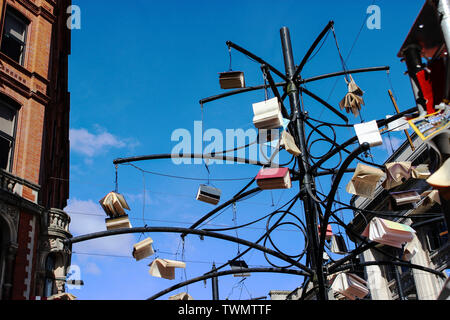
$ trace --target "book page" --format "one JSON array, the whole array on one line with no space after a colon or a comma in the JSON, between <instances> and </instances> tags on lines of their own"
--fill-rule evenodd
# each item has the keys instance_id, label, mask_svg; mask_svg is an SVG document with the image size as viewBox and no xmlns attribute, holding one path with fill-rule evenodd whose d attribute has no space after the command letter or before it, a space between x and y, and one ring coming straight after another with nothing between
<instances>
[{"instance_id":1,"label":"book page","mask_svg":"<svg viewBox=\"0 0 450 320\"><path fill-rule=\"evenodd\" d=\"M354 125L354 129L358 138L360 144L363 144L365 142L369 143L370 146L376 146L380 145L384 142L383 141L381 137L377 123L374 119L373 121L357 124Z\"/></svg>"}]
</instances>

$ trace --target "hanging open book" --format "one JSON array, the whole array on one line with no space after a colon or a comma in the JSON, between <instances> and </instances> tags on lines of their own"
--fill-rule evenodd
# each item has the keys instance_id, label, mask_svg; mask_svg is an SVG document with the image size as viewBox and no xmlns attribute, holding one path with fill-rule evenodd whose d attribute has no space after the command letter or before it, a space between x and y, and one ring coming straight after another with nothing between
<instances>
[{"instance_id":1,"label":"hanging open book","mask_svg":"<svg viewBox=\"0 0 450 320\"><path fill-rule=\"evenodd\" d=\"M415 242L410 242L405 245L404 251L402 255L402 260L405 261L411 261L411 260L418 251L418 249L414 243Z\"/></svg>"},{"instance_id":2,"label":"hanging open book","mask_svg":"<svg viewBox=\"0 0 450 320\"><path fill-rule=\"evenodd\" d=\"M227 71L229 72L225 72L219 73L219 79L220 87L223 89L232 89L245 88L245 82L244 73L240 71Z\"/></svg>"},{"instance_id":3,"label":"hanging open book","mask_svg":"<svg viewBox=\"0 0 450 320\"><path fill-rule=\"evenodd\" d=\"M253 122L256 128L261 129L273 129L281 127L283 124L283 117L281 111L281 106L279 101L277 97L257 103L253 104L253 111L254 113Z\"/></svg>"},{"instance_id":4,"label":"hanging open book","mask_svg":"<svg viewBox=\"0 0 450 320\"><path fill-rule=\"evenodd\" d=\"M362 235L368 238L373 241L383 244L399 248L401 248L403 243L407 243L413 240L415 232L410 226L403 224L375 217L370 222L367 226Z\"/></svg>"},{"instance_id":5,"label":"hanging open book","mask_svg":"<svg viewBox=\"0 0 450 320\"><path fill-rule=\"evenodd\" d=\"M282 133L280 146L284 148L287 152L297 157L301 154L300 150L297 146L294 139L290 133L285 130Z\"/></svg>"},{"instance_id":6,"label":"hanging open book","mask_svg":"<svg viewBox=\"0 0 450 320\"><path fill-rule=\"evenodd\" d=\"M229 263L232 270L236 270L241 271L239 270L245 271L245 269L248 269L248 266L244 260L238 260L230 262ZM238 273L233 275L235 276L233 277L246 277L250 276L250 273Z\"/></svg>"},{"instance_id":7,"label":"hanging open book","mask_svg":"<svg viewBox=\"0 0 450 320\"><path fill-rule=\"evenodd\" d=\"M114 218L109 218L105 219L106 227L107 230L111 230L125 228L130 228L132 227L127 214L122 216Z\"/></svg>"},{"instance_id":8,"label":"hanging open book","mask_svg":"<svg viewBox=\"0 0 450 320\"><path fill-rule=\"evenodd\" d=\"M288 189L292 187L292 185L290 177L289 168L262 168L259 172L255 179L256 179L257 184L262 190L279 189Z\"/></svg>"},{"instance_id":9,"label":"hanging open book","mask_svg":"<svg viewBox=\"0 0 450 320\"><path fill-rule=\"evenodd\" d=\"M334 279L331 288L335 291L340 293L350 300L356 300L357 298L362 299L367 296L369 292L366 281L360 277L354 274L350 273L339 273Z\"/></svg>"},{"instance_id":10,"label":"hanging open book","mask_svg":"<svg viewBox=\"0 0 450 320\"><path fill-rule=\"evenodd\" d=\"M382 145L383 141L376 121L374 119L373 121L361 123L359 124L355 124L354 127L355 132L358 138L359 143L362 144L365 142L369 143L370 146L375 146Z\"/></svg>"},{"instance_id":11,"label":"hanging open book","mask_svg":"<svg viewBox=\"0 0 450 320\"><path fill-rule=\"evenodd\" d=\"M407 181L411 176L411 162L403 161L405 162L394 162L385 164L386 172L386 178L382 184L384 189L388 190L400 185Z\"/></svg>"},{"instance_id":12,"label":"hanging open book","mask_svg":"<svg viewBox=\"0 0 450 320\"><path fill-rule=\"evenodd\" d=\"M431 175L431 173L429 169L429 165L427 164L419 164L421 165L411 167L411 177L415 179L426 179L430 177Z\"/></svg>"},{"instance_id":13,"label":"hanging open book","mask_svg":"<svg viewBox=\"0 0 450 320\"><path fill-rule=\"evenodd\" d=\"M415 204L421 200L421 198L417 191L413 190L406 190L408 191L392 192L390 194L391 198L390 199L390 209L395 211L410 210L415 208L416 206Z\"/></svg>"},{"instance_id":14,"label":"hanging open book","mask_svg":"<svg viewBox=\"0 0 450 320\"><path fill-rule=\"evenodd\" d=\"M149 237L137 243L133 246L133 250L132 254L136 261L139 261L154 254L154 251L152 247L153 240Z\"/></svg>"},{"instance_id":15,"label":"hanging open book","mask_svg":"<svg viewBox=\"0 0 450 320\"><path fill-rule=\"evenodd\" d=\"M99 201L100 204L103 209L107 215L108 215L112 218L121 216L125 215L125 210L130 210L130 209L125 199L121 194L114 192L110 192L103 198Z\"/></svg>"},{"instance_id":16,"label":"hanging open book","mask_svg":"<svg viewBox=\"0 0 450 320\"><path fill-rule=\"evenodd\" d=\"M342 235L336 234L338 235L332 235L331 242L331 252L338 254L344 254L348 253L348 250L344 239Z\"/></svg>"},{"instance_id":17,"label":"hanging open book","mask_svg":"<svg viewBox=\"0 0 450 320\"><path fill-rule=\"evenodd\" d=\"M169 300L180 300L184 301L191 300L195 300L189 294L185 292L182 292L175 295L170 296L168 299Z\"/></svg>"},{"instance_id":18,"label":"hanging open book","mask_svg":"<svg viewBox=\"0 0 450 320\"><path fill-rule=\"evenodd\" d=\"M441 204L440 198L438 190L426 190L428 191L424 191L421 195L421 199L422 200L417 203L417 208L411 213L414 214L419 214L424 213L428 211L436 204Z\"/></svg>"},{"instance_id":19,"label":"hanging open book","mask_svg":"<svg viewBox=\"0 0 450 320\"><path fill-rule=\"evenodd\" d=\"M359 163L358 163L356 169L352 178L347 185L346 191L353 194L368 198L373 198L375 189L376 189L378 181L384 176L384 172L380 169Z\"/></svg>"},{"instance_id":20,"label":"hanging open book","mask_svg":"<svg viewBox=\"0 0 450 320\"><path fill-rule=\"evenodd\" d=\"M157 258L151 263L150 267L149 274L155 277L157 277L171 280L175 279L175 268L185 268L186 266L187 265L183 262L172 260L165 259L161 259Z\"/></svg>"},{"instance_id":21,"label":"hanging open book","mask_svg":"<svg viewBox=\"0 0 450 320\"><path fill-rule=\"evenodd\" d=\"M215 205L219 203L221 194L221 190L204 184L201 184L199 187L196 198L196 200L202 201L208 203Z\"/></svg>"}]
</instances>

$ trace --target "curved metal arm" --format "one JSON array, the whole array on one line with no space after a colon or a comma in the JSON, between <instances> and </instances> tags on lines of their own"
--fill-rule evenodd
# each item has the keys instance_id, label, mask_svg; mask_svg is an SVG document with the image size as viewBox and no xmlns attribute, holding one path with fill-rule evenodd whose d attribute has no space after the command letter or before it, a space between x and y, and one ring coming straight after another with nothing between
<instances>
[{"instance_id":1,"label":"curved metal arm","mask_svg":"<svg viewBox=\"0 0 450 320\"><path fill-rule=\"evenodd\" d=\"M231 47L246 55L261 64L268 65L266 66L286 82L288 82L289 81L285 75L278 70L262 59L254 54L245 49L230 41L226 41L227 46Z\"/></svg>"},{"instance_id":2,"label":"curved metal arm","mask_svg":"<svg viewBox=\"0 0 450 320\"><path fill-rule=\"evenodd\" d=\"M121 164L148 160L167 159L171 159L175 158L176 159L186 158L195 159L193 158L202 159L210 159L228 161L233 161L233 162L249 164L260 166L266 166L269 164L253 160L231 156L210 154L197 154L188 153L184 154L162 154L150 155L138 156L126 158L120 158L113 160L113 164Z\"/></svg>"},{"instance_id":3,"label":"curved metal arm","mask_svg":"<svg viewBox=\"0 0 450 320\"><path fill-rule=\"evenodd\" d=\"M237 274L245 272L246 273L280 273L307 276L305 272L298 270L289 269L273 268L245 268L247 269L235 270L229 270L225 271L206 274L177 284L166 289L154 295L146 300L154 300L172 291L190 284L204 280L211 279L209 278L219 277L232 274Z\"/></svg>"},{"instance_id":4,"label":"curved metal arm","mask_svg":"<svg viewBox=\"0 0 450 320\"><path fill-rule=\"evenodd\" d=\"M342 178L347 168L356 157L361 153L369 150L370 146L366 141L356 149L345 159L334 180L327 199L327 204L321 224L320 229L320 239L318 257L317 256L319 266L322 266L323 262L323 253L325 244L326 230L331 212L332 204L333 204L336 192Z\"/></svg>"},{"instance_id":5,"label":"curved metal arm","mask_svg":"<svg viewBox=\"0 0 450 320\"><path fill-rule=\"evenodd\" d=\"M135 228L125 228L94 233L66 239L63 242L67 244L72 244L86 241L101 238L117 235L135 233L146 233L151 232L158 233L178 233L193 234L220 239L241 244L263 252L265 252L289 263L305 271L308 275L312 275L312 270L300 263L282 254L270 249L249 241L239 238L218 233L201 230L175 227L137 227Z\"/></svg>"},{"instance_id":6,"label":"curved metal arm","mask_svg":"<svg viewBox=\"0 0 450 320\"><path fill-rule=\"evenodd\" d=\"M299 84L303 84L333 77L342 76L340 75L359 73L381 71L388 70L391 68L388 66L382 66L378 67L361 68L349 70L344 72L342 71L316 76L309 78L299 80ZM264 89L266 87L263 85L258 85L260 86L255 86L243 88L238 89L230 91L217 95L208 97L200 100L200 104L204 104L226 97L252 91ZM277 87L281 87L286 86L287 82L280 82L273 84ZM281 98L282 101L288 95L284 94Z\"/></svg>"},{"instance_id":7,"label":"curved metal arm","mask_svg":"<svg viewBox=\"0 0 450 320\"><path fill-rule=\"evenodd\" d=\"M358 140L357 136L354 136L334 149L329 152L325 155L317 162L310 168L313 172L318 169L321 165L339 152ZM377 120L377 125L380 127L384 126L389 123L398 119L408 114L414 113L418 110L417 107L414 107L397 114L393 116L388 119L385 119Z\"/></svg>"}]
</instances>

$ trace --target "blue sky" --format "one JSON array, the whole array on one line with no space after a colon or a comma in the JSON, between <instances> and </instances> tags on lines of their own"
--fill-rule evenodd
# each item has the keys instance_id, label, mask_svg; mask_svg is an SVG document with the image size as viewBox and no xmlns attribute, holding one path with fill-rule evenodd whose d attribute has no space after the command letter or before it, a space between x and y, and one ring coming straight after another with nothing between
<instances>
[{"instance_id":1,"label":"blue sky","mask_svg":"<svg viewBox=\"0 0 450 320\"><path fill-rule=\"evenodd\" d=\"M397 0L361 1L352 0L332 1L249 1L164 1L73 0L81 8L81 29L72 31L72 52L70 58L69 83L71 95L71 165L70 200L66 210L72 217L71 231L74 236L105 230L104 215L97 201L114 189L114 159L140 155L169 153L176 144L170 137L175 129L183 128L193 132L194 122L202 119L199 100L223 92L219 87L218 72L227 71L229 66L228 50L225 43L230 40L261 57L284 72L279 29L285 25L289 28L297 65L316 37L330 20L334 20L336 34L344 59L353 47L346 64L349 69L390 65L391 88L386 71L355 75L354 80L365 91L362 117L367 122L395 112L386 90L393 89L401 111L411 107L414 103L410 83L404 72L407 67L397 58L397 54L424 1ZM234 257L239 249L236 244L208 238L202 241L196 236L187 236L183 252L179 234L156 234L116 236L73 245L72 265L79 266L85 286L79 289L68 290L80 299L122 300L131 299L145 299L179 281L199 276L210 270L213 262L219 265ZM118 169L119 192L125 195L131 207L130 215L132 226L172 226L187 227L215 207L195 200L198 183L207 183L208 175L204 165L174 165L170 159L135 163L140 168L152 172L205 179L201 181L169 178L143 172L131 166L121 165ZM264 91L257 91L215 101L204 105L204 129L252 129L252 103L264 101ZM267 296L270 290L292 290L301 285L303 278L291 275L255 274L240 283L241 278L226 276L219 279L220 299L246 299ZM288 191L266 191L237 204L236 223L243 224L267 214L293 197L298 190L298 183ZM302 74L304 78L343 70L331 32L320 50L306 66ZM344 77L307 84L307 88L336 107L347 91ZM148 264L156 257L186 261L186 270L176 270L176 281L150 277ZM211 179L232 178L253 178L259 170L254 165L210 165ZM247 86L263 84L260 66L232 49L232 69L245 71ZM303 236L287 225L272 235L278 246L288 253L295 254L303 249ZM147 236L152 237L157 254L138 263L130 256L133 244ZM190 285L162 297L166 299L173 294L187 290L195 299L211 299L211 285L210 281ZM391 133L391 140L372 150L376 161L381 162L391 153L391 144L394 148L406 138L400 133ZM311 116L328 121L341 122L338 118L315 101L305 97L305 105ZM242 188L248 180L212 182L222 190L222 199L227 199ZM365 24L367 7L373 3L381 9L381 28L370 30ZM254 242L264 231L265 221L238 231L238 236ZM211 221L211 225L234 226L232 207ZM261 253L252 251L243 257L249 266L269 266ZM338 130L338 141L343 142L355 134L351 129ZM341 200L348 201L350 197L344 190L350 176L346 175L339 193ZM325 153L328 146L319 144L313 148L318 154ZM292 211L304 218L301 205L296 205ZM329 183L325 178L318 183L325 192ZM349 115L350 123L358 123L360 119ZM342 215L347 222L351 219L351 212ZM288 158L284 150L279 159Z\"/></svg>"}]
</instances>

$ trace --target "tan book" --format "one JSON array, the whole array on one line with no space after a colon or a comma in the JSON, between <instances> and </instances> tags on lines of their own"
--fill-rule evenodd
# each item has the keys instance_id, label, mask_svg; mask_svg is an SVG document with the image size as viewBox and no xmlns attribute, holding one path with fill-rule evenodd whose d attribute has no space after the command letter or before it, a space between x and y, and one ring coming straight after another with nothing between
<instances>
[{"instance_id":1,"label":"tan book","mask_svg":"<svg viewBox=\"0 0 450 320\"><path fill-rule=\"evenodd\" d=\"M149 274L155 277L163 278L166 279L171 280L175 279L175 268L184 268L187 266L184 262L172 260L156 258L150 265L150 267Z\"/></svg>"},{"instance_id":2,"label":"tan book","mask_svg":"<svg viewBox=\"0 0 450 320\"><path fill-rule=\"evenodd\" d=\"M422 165L414 166L411 169L411 174L412 178L417 179L428 179L431 175L431 173L429 169L429 165L427 164L420 164Z\"/></svg>"},{"instance_id":3,"label":"tan book","mask_svg":"<svg viewBox=\"0 0 450 320\"><path fill-rule=\"evenodd\" d=\"M364 164L358 163L356 169L352 178L349 182L346 187L346 191L352 194L358 195L367 198L373 198L375 190L379 181L385 174L381 169L375 168Z\"/></svg>"},{"instance_id":4,"label":"tan book","mask_svg":"<svg viewBox=\"0 0 450 320\"><path fill-rule=\"evenodd\" d=\"M109 218L105 219L106 225L107 230L111 230L125 228L130 228L132 227L127 214L116 218Z\"/></svg>"},{"instance_id":5,"label":"tan book","mask_svg":"<svg viewBox=\"0 0 450 320\"><path fill-rule=\"evenodd\" d=\"M245 88L245 82L244 73L240 71L227 71L229 72L225 72L219 73L219 79L220 87L223 89L232 89Z\"/></svg>"},{"instance_id":6,"label":"tan book","mask_svg":"<svg viewBox=\"0 0 450 320\"><path fill-rule=\"evenodd\" d=\"M103 198L99 201L99 202L106 214L110 216L111 217L116 217L120 216L125 215L125 210L130 210L129 206L125 199L121 194L114 192L110 192Z\"/></svg>"},{"instance_id":7,"label":"tan book","mask_svg":"<svg viewBox=\"0 0 450 320\"><path fill-rule=\"evenodd\" d=\"M153 240L149 237L137 243L133 246L133 250L132 254L136 261L139 261L154 254L154 251L152 247Z\"/></svg>"},{"instance_id":8,"label":"tan book","mask_svg":"<svg viewBox=\"0 0 450 320\"><path fill-rule=\"evenodd\" d=\"M189 294L185 292L181 292L181 293L174 295L171 296L167 299L170 300L180 300L184 301L189 300L195 300Z\"/></svg>"},{"instance_id":9,"label":"tan book","mask_svg":"<svg viewBox=\"0 0 450 320\"><path fill-rule=\"evenodd\" d=\"M385 166L386 174L386 178L382 184L384 189L388 190L400 185L407 181L411 176L411 162L408 162L398 162L386 163Z\"/></svg>"},{"instance_id":10,"label":"tan book","mask_svg":"<svg viewBox=\"0 0 450 320\"><path fill-rule=\"evenodd\" d=\"M296 157L300 155L301 153L300 149L297 146L294 139L291 134L284 130L282 133L280 146L282 147L288 152Z\"/></svg>"}]
</instances>

